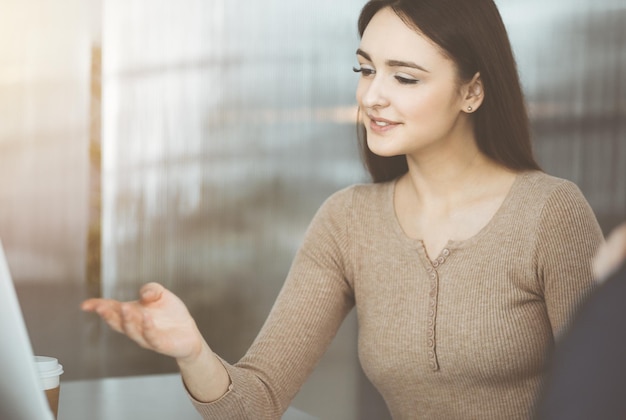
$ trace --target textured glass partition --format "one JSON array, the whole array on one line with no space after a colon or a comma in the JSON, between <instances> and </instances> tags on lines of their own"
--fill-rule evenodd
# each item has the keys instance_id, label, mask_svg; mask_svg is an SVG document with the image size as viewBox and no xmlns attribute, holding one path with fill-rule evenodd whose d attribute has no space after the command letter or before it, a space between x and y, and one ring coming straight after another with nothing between
<instances>
[{"instance_id":1,"label":"textured glass partition","mask_svg":"<svg viewBox=\"0 0 626 420\"><path fill-rule=\"evenodd\" d=\"M118 296L151 278L174 286L195 284L193 288L216 287L215 293L253 281L279 284L306 225L317 207L330 192L363 177L354 142L354 88L356 79L350 70L356 43L355 17L359 1L331 12L332 2L318 3L312 11L295 4L268 3L246 6L244 14L236 4L219 1L160 2L135 8L115 1L104 4L103 59L104 252L103 277L104 294Z\"/></svg>"},{"instance_id":2,"label":"textured glass partition","mask_svg":"<svg viewBox=\"0 0 626 420\"><path fill-rule=\"evenodd\" d=\"M102 290L105 297L133 298L142 283L157 280L172 289L186 301L214 350L232 362L241 356L259 330L283 282L292 259L313 214L329 194L345 186L366 179L357 154L355 131L356 111L354 95L357 77L352 71L357 43L356 20L362 1L305 3L297 2L237 2L193 0L178 2L149 0L136 2L112 1L103 2L102 61L103 186L102 219ZM341 375L323 382L336 384L320 391L318 402L342 398L354 402L359 374L354 347L349 342L347 358L342 360ZM116 335L104 333L102 345L117 352L102 352L110 372L127 370L131 359L137 369L149 358L166 370L172 366L127 346ZM354 335L353 322L347 324L349 341ZM332 349L329 358L338 358Z\"/></svg>"}]
</instances>

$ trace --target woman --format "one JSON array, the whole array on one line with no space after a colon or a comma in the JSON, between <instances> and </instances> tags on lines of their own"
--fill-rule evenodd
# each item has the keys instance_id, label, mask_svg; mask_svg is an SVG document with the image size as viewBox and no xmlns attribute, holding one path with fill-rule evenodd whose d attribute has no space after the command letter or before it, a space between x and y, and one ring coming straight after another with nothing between
<instances>
[{"instance_id":1,"label":"woman","mask_svg":"<svg viewBox=\"0 0 626 420\"><path fill-rule=\"evenodd\" d=\"M175 357L185 384L199 412L207 418L278 419L329 344L347 313L356 305L359 324L359 356L365 372L383 396L394 419L529 418L543 374L544 355L592 285L590 261L603 238L592 211L575 184L542 174L532 155L527 117L508 37L493 0L372 0L364 6L359 21L361 40L357 53L360 81L357 89L365 161L375 183L347 188L328 198L313 220L267 322L246 355L233 366L214 355L180 300L156 283L143 287L139 301L123 303L100 299L84 302L83 309L97 312L116 330L124 333L144 347Z\"/></svg>"}]
</instances>

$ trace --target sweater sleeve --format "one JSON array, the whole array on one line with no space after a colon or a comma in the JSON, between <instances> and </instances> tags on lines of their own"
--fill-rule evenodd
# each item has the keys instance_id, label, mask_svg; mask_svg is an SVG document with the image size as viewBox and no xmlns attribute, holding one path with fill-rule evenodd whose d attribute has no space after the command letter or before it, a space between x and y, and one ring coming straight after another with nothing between
<instances>
[{"instance_id":1,"label":"sweater sleeve","mask_svg":"<svg viewBox=\"0 0 626 420\"><path fill-rule=\"evenodd\" d=\"M345 317L354 305L353 290L348 280L349 252L349 218L352 193L349 188L332 195L318 211L307 231L302 245L296 255L286 280L262 329L247 353L238 363L231 365L222 360L231 380L231 386L225 395L211 404L191 400L203 418L220 419L279 419L286 409L327 348Z\"/></svg>"},{"instance_id":2,"label":"sweater sleeve","mask_svg":"<svg viewBox=\"0 0 626 420\"><path fill-rule=\"evenodd\" d=\"M563 181L553 191L544 206L539 224L535 249L539 280L543 288L548 317L555 337L559 336L573 316L579 305L589 294L594 286L592 271L592 260L603 240L603 235L592 209L577 186L570 181Z\"/></svg>"}]
</instances>

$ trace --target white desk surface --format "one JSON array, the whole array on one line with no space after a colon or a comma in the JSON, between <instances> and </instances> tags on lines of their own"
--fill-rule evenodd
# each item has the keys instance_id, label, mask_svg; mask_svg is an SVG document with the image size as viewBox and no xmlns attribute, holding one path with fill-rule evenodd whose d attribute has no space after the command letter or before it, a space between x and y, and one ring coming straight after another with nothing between
<instances>
[{"instance_id":1,"label":"white desk surface","mask_svg":"<svg viewBox=\"0 0 626 420\"><path fill-rule=\"evenodd\" d=\"M184 389L179 374L162 374L142 376L71 381L61 381L61 385L58 420L183 420L196 420L201 418L192 405ZM290 407L284 415L281 420L315 420L317 419L297 409Z\"/></svg>"}]
</instances>

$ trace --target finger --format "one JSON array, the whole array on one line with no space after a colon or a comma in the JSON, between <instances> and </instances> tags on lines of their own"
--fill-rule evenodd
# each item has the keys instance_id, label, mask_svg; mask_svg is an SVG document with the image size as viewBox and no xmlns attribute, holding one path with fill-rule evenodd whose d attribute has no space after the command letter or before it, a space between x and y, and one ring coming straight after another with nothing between
<instances>
[{"instance_id":1,"label":"finger","mask_svg":"<svg viewBox=\"0 0 626 420\"><path fill-rule=\"evenodd\" d=\"M154 282L150 282L143 286L140 290L140 301L143 303L149 303L157 301L160 299L165 289L162 285Z\"/></svg>"},{"instance_id":2,"label":"finger","mask_svg":"<svg viewBox=\"0 0 626 420\"><path fill-rule=\"evenodd\" d=\"M83 311L90 312L94 312L96 307L100 304L102 303L103 299L97 298L91 298L93 299L88 299L82 302L80 307Z\"/></svg>"},{"instance_id":3,"label":"finger","mask_svg":"<svg viewBox=\"0 0 626 420\"><path fill-rule=\"evenodd\" d=\"M149 314L144 314L143 323L143 335L145 339L152 347L157 348L160 346L161 339L161 335L159 330L157 329L153 319Z\"/></svg>"},{"instance_id":4,"label":"finger","mask_svg":"<svg viewBox=\"0 0 626 420\"><path fill-rule=\"evenodd\" d=\"M613 230L606 241L600 249L594 259L593 264L593 268L594 274L597 280L602 281L609 277L611 273L615 271L626 257L626 223Z\"/></svg>"},{"instance_id":5,"label":"finger","mask_svg":"<svg viewBox=\"0 0 626 420\"><path fill-rule=\"evenodd\" d=\"M134 340L141 335L137 326L137 322L142 322L137 320L142 317L137 316L137 311L132 307L130 303L125 303L121 305L121 326L125 334L130 338Z\"/></svg>"},{"instance_id":6,"label":"finger","mask_svg":"<svg viewBox=\"0 0 626 420\"><path fill-rule=\"evenodd\" d=\"M111 300L102 300L94 309L95 312L113 329L118 332L122 332L122 322L121 305L119 302Z\"/></svg>"},{"instance_id":7,"label":"finger","mask_svg":"<svg viewBox=\"0 0 626 420\"><path fill-rule=\"evenodd\" d=\"M616 245L614 246L619 250L618 255L620 259L626 259L626 223L625 223L616 228L612 238Z\"/></svg>"},{"instance_id":8,"label":"finger","mask_svg":"<svg viewBox=\"0 0 626 420\"><path fill-rule=\"evenodd\" d=\"M141 309L137 304L130 303L126 303L121 306L122 321L121 326L124 334L141 346L145 348L150 348L144 339L143 334L143 318L144 316Z\"/></svg>"}]
</instances>

